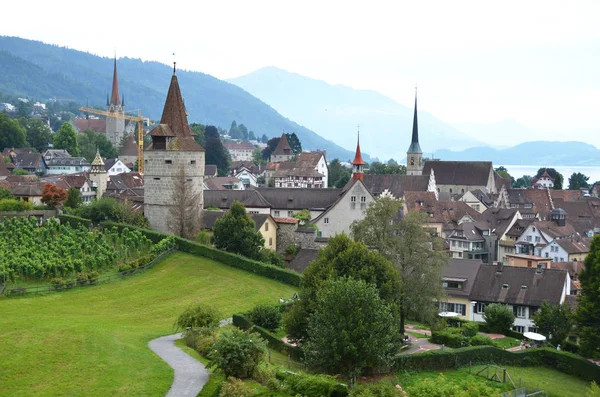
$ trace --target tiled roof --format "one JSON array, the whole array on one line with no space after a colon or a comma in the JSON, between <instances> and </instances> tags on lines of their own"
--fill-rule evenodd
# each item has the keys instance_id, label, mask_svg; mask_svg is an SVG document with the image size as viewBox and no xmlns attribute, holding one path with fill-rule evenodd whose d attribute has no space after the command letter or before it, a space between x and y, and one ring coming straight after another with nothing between
<instances>
[{"instance_id":1,"label":"tiled roof","mask_svg":"<svg viewBox=\"0 0 600 397\"><path fill-rule=\"evenodd\" d=\"M474 283L481 264L482 264L481 260L459 259L451 259L448 264L443 270L443 278L449 278L464 279L462 290L446 289L447 293L452 296L464 296L468 297L470 293Z\"/></svg>"},{"instance_id":2,"label":"tiled roof","mask_svg":"<svg viewBox=\"0 0 600 397\"><path fill-rule=\"evenodd\" d=\"M433 169L435 174L436 184L441 185L456 185L479 186L487 186L491 168L493 163L484 161L426 161L423 170L423 175L429 175Z\"/></svg>"},{"instance_id":3,"label":"tiled roof","mask_svg":"<svg viewBox=\"0 0 600 397\"><path fill-rule=\"evenodd\" d=\"M505 233L510 225L510 223L515 216L519 209L513 208L508 209L496 208L487 208L482 214L482 218L488 223L490 228L496 230L495 233L496 235L501 236Z\"/></svg>"},{"instance_id":4,"label":"tiled roof","mask_svg":"<svg viewBox=\"0 0 600 397\"><path fill-rule=\"evenodd\" d=\"M540 272L535 268L519 267L496 265L481 265L474 283L469 299L482 302L492 302L531 306L540 306L543 301L553 304L559 304L567 274L565 270L544 269Z\"/></svg>"},{"instance_id":5,"label":"tiled roof","mask_svg":"<svg viewBox=\"0 0 600 397\"><path fill-rule=\"evenodd\" d=\"M284 218L279 217L278 218L274 218L274 219L276 223L293 224L297 224L299 221L300 220L296 218L292 218L282 217Z\"/></svg>"},{"instance_id":6,"label":"tiled roof","mask_svg":"<svg viewBox=\"0 0 600 397\"><path fill-rule=\"evenodd\" d=\"M559 239L555 242L560 246L569 254L579 254L588 253L590 250L590 241L586 238L578 237L580 238L569 238Z\"/></svg>"},{"instance_id":7,"label":"tiled roof","mask_svg":"<svg viewBox=\"0 0 600 397\"><path fill-rule=\"evenodd\" d=\"M56 157L46 161L48 167L59 166L83 166L90 165L86 159L82 157Z\"/></svg>"},{"instance_id":8,"label":"tiled roof","mask_svg":"<svg viewBox=\"0 0 600 397\"><path fill-rule=\"evenodd\" d=\"M121 148L119 152L119 156L137 156L138 149L137 144L135 138L133 134L131 134L126 141L125 145Z\"/></svg>"},{"instance_id":9,"label":"tiled roof","mask_svg":"<svg viewBox=\"0 0 600 397\"><path fill-rule=\"evenodd\" d=\"M242 204L247 207L252 207L261 208L259 207L267 208L271 208L272 206L262 195L255 190L253 190L247 198L243 201L242 200Z\"/></svg>"},{"instance_id":10,"label":"tiled roof","mask_svg":"<svg viewBox=\"0 0 600 397\"><path fill-rule=\"evenodd\" d=\"M238 201L242 202L256 192L260 193L262 197L276 209L298 210L307 209L326 209L337 200L338 196L342 193L342 189L305 189L283 188L260 188L253 190L226 190L222 191L214 190L204 190L204 203L205 207L214 206L221 209L230 208L234 201Z\"/></svg>"},{"instance_id":11,"label":"tiled roof","mask_svg":"<svg viewBox=\"0 0 600 397\"><path fill-rule=\"evenodd\" d=\"M35 183L33 184L28 184L18 185L12 188L11 193L15 196L33 197L42 196L43 188L43 184L39 183Z\"/></svg>"},{"instance_id":12,"label":"tiled roof","mask_svg":"<svg viewBox=\"0 0 600 397\"><path fill-rule=\"evenodd\" d=\"M207 178L204 182L206 186L209 190L232 190L225 187L226 186L231 186L237 184L241 184L241 180L234 177L227 176L225 177L221 177Z\"/></svg>"},{"instance_id":13,"label":"tiled roof","mask_svg":"<svg viewBox=\"0 0 600 397\"><path fill-rule=\"evenodd\" d=\"M51 183L64 188L68 189L72 187L75 188L80 189L88 180L87 176L82 174L72 174L70 175L62 175L50 176L42 178L42 182L46 182ZM91 183L88 184L91 186Z\"/></svg>"},{"instance_id":14,"label":"tiled roof","mask_svg":"<svg viewBox=\"0 0 600 397\"><path fill-rule=\"evenodd\" d=\"M273 152L272 151L272 155L293 155L293 152L285 134L286 133L283 133L279 141L277 146Z\"/></svg>"},{"instance_id":15,"label":"tiled roof","mask_svg":"<svg viewBox=\"0 0 600 397\"><path fill-rule=\"evenodd\" d=\"M88 129L90 129L97 132L104 133L106 132L106 119L101 118L97 119L74 118L70 120L79 132L82 132Z\"/></svg>"},{"instance_id":16,"label":"tiled roof","mask_svg":"<svg viewBox=\"0 0 600 397\"><path fill-rule=\"evenodd\" d=\"M218 171L217 168L217 166L212 164L207 164L206 163L205 168L204 176L216 176Z\"/></svg>"},{"instance_id":17,"label":"tiled roof","mask_svg":"<svg viewBox=\"0 0 600 397\"><path fill-rule=\"evenodd\" d=\"M365 186L373 195L378 196L387 190L396 198L401 198L405 192L426 192L429 185L429 175L409 176L410 175L387 174L381 175L368 173L363 175L363 183ZM347 183L350 184L351 180Z\"/></svg>"},{"instance_id":18,"label":"tiled roof","mask_svg":"<svg viewBox=\"0 0 600 397\"><path fill-rule=\"evenodd\" d=\"M306 168L313 167L313 168L317 166L321 158L325 156L323 152L315 151L317 152L302 152L297 156L296 165L297 168Z\"/></svg>"},{"instance_id":19,"label":"tiled roof","mask_svg":"<svg viewBox=\"0 0 600 397\"><path fill-rule=\"evenodd\" d=\"M299 168L287 169L280 169L276 171L273 175L273 177L278 178L286 177L290 176L307 177L314 177L312 178L320 177L324 177L324 175L320 173L312 167L297 167Z\"/></svg>"},{"instance_id":20,"label":"tiled roof","mask_svg":"<svg viewBox=\"0 0 600 397\"><path fill-rule=\"evenodd\" d=\"M303 248L299 250L299 251L292 261L289 264L289 268L301 274L310 264L317 256L318 252L318 249L307 249Z\"/></svg>"},{"instance_id":21,"label":"tiled roof","mask_svg":"<svg viewBox=\"0 0 600 397\"><path fill-rule=\"evenodd\" d=\"M532 225L537 228L544 233L548 235L552 238L570 237L578 234L576 231L568 222L565 226L560 226L555 223L551 221L534 221Z\"/></svg>"},{"instance_id":22,"label":"tiled roof","mask_svg":"<svg viewBox=\"0 0 600 397\"><path fill-rule=\"evenodd\" d=\"M16 154L13 160L16 167L24 169L36 169L40 165L40 161L42 161L42 155L38 153L25 153L23 154Z\"/></svg>"},{"instance_id":23,"label":"tiled roof","mask_svg":"<svg viewBox=\"0 0 600 397\"><path fill-rule=\"evenodd\" d=\"M578 280L580 272L585 268L584 262L578 261L571 261L569 262L551 262L551 268L556 269L564 270L568 271L570 276L572 280Z\"/></svg>"},{"instance_id":24,"label":"tiled roof","mask_svg":"<svg viewBox=\"0 0 600 397\"><path fill-rule=\"evenodd\" d=\"M207 229L213 229L215 222L222 216L228 212L226 211L221 211L203 210L201 216L202 228ZM254 220L255 224L255 229L259 230L266 221L270 218L270 214L248 214Z\"/></svg>"},{"instance_id":25,"label":"tiled roof","mask_svg":"<svg viewBox=\"0 0 600 397\"><path fill-rule=\"evenodd\" d=\"M32 152L31 148L7 148L9 147L3 149L1 156L10 156L10 153L13 152L17 154L21 154L32 153Z\"/></svg>"},{"instance_id":26,"label":"tiled roof","mask_svg":"<svg viewBox=\"0 0 600 397\"><path fill-rule=\"evenodd\" d=\"M223 142L223 146L228 150L251 150L251 151L255 149L255 146L248 142Z\"/></svg>"},{"instance_id":27,"label":"tiled roof","mask_svg":"<svg viewBox=\"0 0 600 397\"><path fill-rule=\"evenodd\" d=\"M251 161L234 161L229 168L230 171L236 173L243 167L249 170L249 171L255 175L260 175L261 171L260 167L256 165Z\"/></svg>"},{"instance_id":28,"label":"tiled roof","mask_svg":"<svg viewBox=\"0 0 600 397\"><path fill-rule=\"evenodd\" d=\"M551 194L553 200L574 201L580 200L581 194L579 190L550 190L550 194Z\"/></svg>"},{"instance_id":29,"label":"tiled roof","mask_svg":"<svg viewBox=\"0 0 600 397\"><path fill-rule=\"evenodd\" d=\"M132 172L128 173L123 173L111 176L106 190L116 190L131 189L140 188L144 186L144 180L142 175L138 172Z\"/></svg>"}]
</instances>

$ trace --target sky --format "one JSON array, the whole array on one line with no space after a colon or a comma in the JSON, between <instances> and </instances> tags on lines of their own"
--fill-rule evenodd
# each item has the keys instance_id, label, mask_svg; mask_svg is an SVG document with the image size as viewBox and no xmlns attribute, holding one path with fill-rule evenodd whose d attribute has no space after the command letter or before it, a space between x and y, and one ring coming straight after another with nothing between
<instances>
[{"instance_id":1,"label":"sky","mask_svg":"<svg viewBox=\"0 0 600 397\"><path fill-rule=\"evenodd\" d=\"M419 88L419 107L448 123L491 123L511 119L531 130L530 140L579 140L600 146L600 1L449 1L339 1L335 0L271 1L111 1L96 2L27 0L6 2L2 7L3 13L19 17L3 18L0 35L17 36L65 46L99 55L138 58L172 64L174 52L178 67L210 74L221 79L240 76L266 66L273 66L331 83L378 91L411 108L416 83ZM513 136L497 137L497 144L509 144Z\"/></svg>"}]
</instances>

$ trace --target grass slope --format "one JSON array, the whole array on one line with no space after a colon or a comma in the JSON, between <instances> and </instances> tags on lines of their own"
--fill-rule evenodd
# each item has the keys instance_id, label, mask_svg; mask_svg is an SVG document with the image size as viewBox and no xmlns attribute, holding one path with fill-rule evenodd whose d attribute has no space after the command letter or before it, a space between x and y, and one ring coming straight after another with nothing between
<instances>
[{"instance_id":1,"label":"grass slope","mask_svg":"<svg viewBox=\"0 0 600 397\"><path fill-rule=\"evenodd\" d=\"M278 298L292 295L294 291L292 287L208 260L177 252L146 273L128 279L94 287L36 297L0 300L0 396L75 396L79 395L92 396L121 395L164 396L170 386L173 376L172 370L148 348L147 344L150 339L175 332L172 325L179 313L192 303L199 302L214 304L224 317L249 309L258 303L273 302Z\"/></svg>"}]
</instances>

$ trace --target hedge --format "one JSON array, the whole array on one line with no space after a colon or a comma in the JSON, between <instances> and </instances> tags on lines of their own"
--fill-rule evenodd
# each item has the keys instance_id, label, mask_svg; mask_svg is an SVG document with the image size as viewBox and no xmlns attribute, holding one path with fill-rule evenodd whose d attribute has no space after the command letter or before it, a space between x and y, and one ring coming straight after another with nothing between
<instances>
[{"instance_id":1,"label":"hedge","mask_svg":"<svg viewBox=\"0 0 600 397\"><path fill-rule=\"evenodd\" d=\"M73 228L77 228L81 225L87 228L91 227L93 223L92 222L91 220L84 218L72 215L64 214L60 214L58 217L60 221L61 224L67 224Z\"/></svg>"},{"instance_id":2,"label":"hedge","mask_svg":"<svg viewBox=\"0 0 600 397\"><path fill-rule=\"evenodd\" d=\"M302 360L304 356L300 347L294 346L284 342L278 337L266 329L254 324L249 318L241 314L234 314L232 318L232 323L240 329L253 331L259 333L267 342L272 349L287 355L296 360Z\"/></svg>"},{"instance_id":3,"label":"hedge","mask_svg":"<svg viewBox=\"0 0 600 397\"><path fill-rule=\"evenodd\" d=\"M395 358L395 369L405 371L439 371L451 369L457 369L472 364L492 364L529 367L530 366L542 366L557 370L564 373L578 377L586 381L593 381L600 382L600 367L572 353L546 348L534 348L512 352L490 346L474 346L448 351L436 350L414 355L400 355Z\"/></svg>"},{"instance_id":4,"label":"hedge","mask_svg":"<svg viewBox=\"0 0 600 397\"><path fill-rule=\"evenodd\" d=\"M221 263L285 283L294 286L300 286L301 276L300 274L288 269L279 268L279 267L249 259L245 257L210 247L179 237L175 236L178 250L199 256L211 259ZM168 235L161 233L128 225L115 223L110 221L100 223L105 227L111 227L135 229L140 231L146 235L149 239L156 243Z\"/></svg>"}]
</instances>

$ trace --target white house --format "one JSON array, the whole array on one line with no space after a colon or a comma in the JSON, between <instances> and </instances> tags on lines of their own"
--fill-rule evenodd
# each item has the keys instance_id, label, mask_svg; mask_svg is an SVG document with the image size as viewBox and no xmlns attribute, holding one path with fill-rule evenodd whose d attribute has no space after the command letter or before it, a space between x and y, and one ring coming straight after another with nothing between
<instances>
[{"instance_id":1,"label":"white house","mask_svg":"<svg viewBox=\"0 0 600 397\"><path fill-rule=\"evenodd\" d=\"M544 172L539 178L535 178L532 182L534 188L541 189L553 189L554 185L554 179L550 177L550 175L546 172Z\"/></svg>"},{"instance_id":2,"label":"white house","mask_svg":"<svg viewBox=\"0 0 600 397\"><path fill-rule=\"evenodd\" d=\"M56 157L46 161L48 175L65 175L79 173L83 172L87 172L91 169L91 165L85 158L81 157Z\"/></svg>"},{"instance_id":3,"label":"white house","mask_svg":"<svg viewBox=\"0 0 600 397\"><path fill-rule=\"evenodd\" d=\"M119 159L114 159L112 160L106 160L105 165L106 172L109 177L123 173L128 173L132 171L129 167L128 167Z\"/></svg>"}]
</instances>

